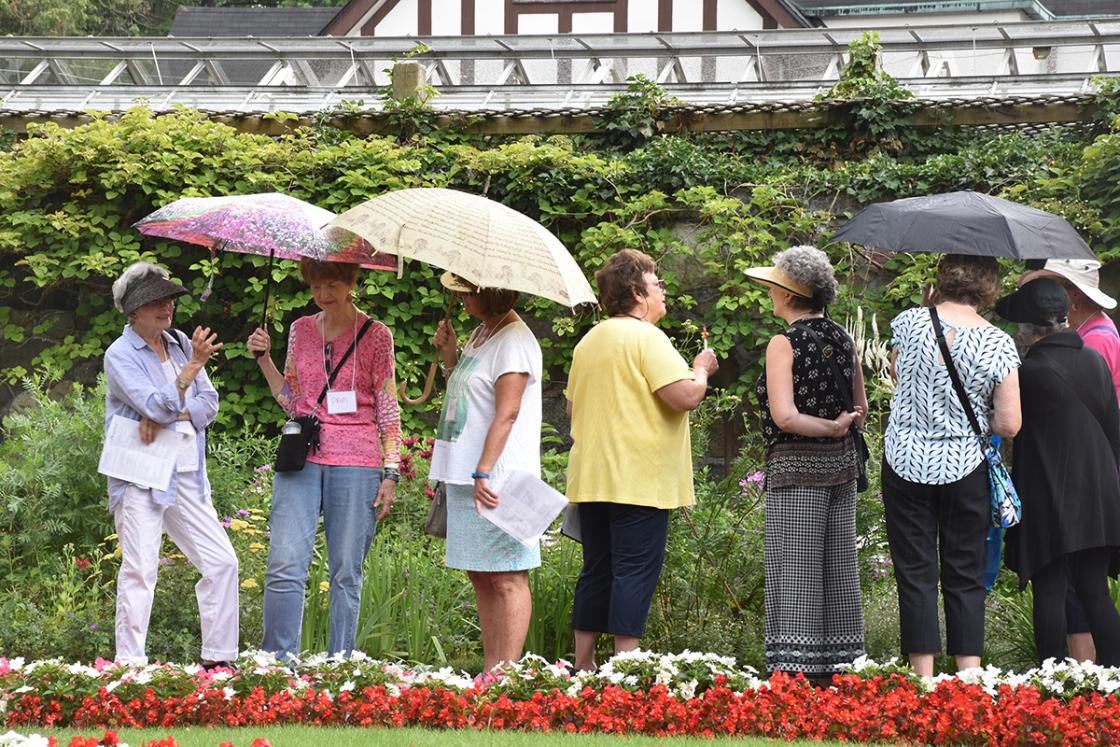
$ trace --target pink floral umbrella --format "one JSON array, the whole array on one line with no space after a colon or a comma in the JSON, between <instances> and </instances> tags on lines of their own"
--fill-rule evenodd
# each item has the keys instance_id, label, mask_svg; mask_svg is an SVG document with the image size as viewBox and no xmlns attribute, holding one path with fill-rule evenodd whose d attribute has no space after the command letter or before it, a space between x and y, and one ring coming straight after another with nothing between
<instances>
[{"instance_id":1,"label":"pink floral umbrella","mask_svg":"<svg viewBox=\"0 0 1120 747\"><path fill-rule=\"evenodd\" d=\"M210 247L212 256L219 250L269 256L269 270L266 276L265 312L267 314L272 262L277 258L297 260L304 256L321 261L349 262L371 269L397 271L397 257L380 252L363 238L345 229L324 226L335 217L334 213L282 193L263 193L246 195L178 199L162 207L134 224L141 233ZM209 295L209 286L202 300Z\"/></svg>"}]
</instances>

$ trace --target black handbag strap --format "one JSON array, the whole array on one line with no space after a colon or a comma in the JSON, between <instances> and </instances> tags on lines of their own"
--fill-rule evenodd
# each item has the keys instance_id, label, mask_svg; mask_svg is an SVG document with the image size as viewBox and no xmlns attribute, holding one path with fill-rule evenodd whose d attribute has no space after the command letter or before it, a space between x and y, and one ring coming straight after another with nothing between
<instances>
[{"instance_id":1,"label":"black handbag strap","mask_svg":"<svg viewBox=\"0 0 1120 747\"><path fill-rule=\"evenodd\" d=\"M793 326L805 332L814 342L821 352L822 356L828 363L831 369L842 398L842 403L846 412L853 411L853 403L852 392L853 384L845 377L834 356L830 354L825 354L826 345L822 338L805 323L794 322Z\"/></svg>"},{"instance_id":2,"label":"black handbag strap","mask_svg":"<svg viewBox=\"0 0 1120 747\"><path fill-rule=\"evenodd\" d=\"M942 329L940 319L935 306L929 306L929 312L934 330L944 363L957 395L961 402L970 424L977 438L983 441L983 434L971 403L967 396L951 356L949 348Z\"/></svg>"},{"instance_id":3,"label":"black handbag strap","mask_svg":"<svg viewBox=\"0 0 1120 747\"><path fill-rule=\"evenodd\" d=\"M368 318L357 333L354 339L330 374L326 383L317 400L315 410L321 405L326 395L342 367L353 352L359 342L373 322L373 318Z\"/></svg>"}]
</instances>

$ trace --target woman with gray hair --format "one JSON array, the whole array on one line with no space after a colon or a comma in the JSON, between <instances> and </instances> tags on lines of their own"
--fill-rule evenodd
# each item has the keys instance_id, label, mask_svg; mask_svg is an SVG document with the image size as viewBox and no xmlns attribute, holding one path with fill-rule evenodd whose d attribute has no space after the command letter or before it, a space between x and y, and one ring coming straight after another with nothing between
<instances>
[{"instance_id":1,"label":"woman with gray hair","mask_svg":"<svg viewBox=\"0 0 1120 747\"><path fill-rule=\"evenodd\" d=\"M1065 659L1067 626L1065 605L1067 582L1075 588L1095 643L1100 665L1120 667L1120 616L1111 600L1107 580L1110 563L1120 545L1120 412L1106 361L1066 324L1069 300L1059 281L1039 276L995 304L995 311L1004 318L1019 323L1021 341L1029 345L1020 373L1023 426L1014 443L1013 479L1022 502L1024 521L1007 532L1005 563L1019 575L1021 589L1032 583L1034 630L1038 659Z\"/></svg>"},{"instance_id":2,"label":"woman with gray hair","mask_svg":"<svg viewBox=\"0 0 1120 747\"><path fill-rule=\"evenodd\" d=\"M113 304L129 319L121 336L107 348L103 363L107 384L105 434L117 415L136 422L141 442L151 444L165 427L181 433L174 468L166 491L110 477L108 481L109 508L114 518L122 557L117 584L116 628L116 661L146 664L146 639L158 568L162 536L164 531L203 576L195 587L201 621L203 666L225 664L237 657L239 635L238 560L212 505L206 470L206 429L216 417L219 399L203 368L214 352L223 346L209 328L196 327L191 338L171 328L176 298L188 291L170 280L165 268L141 261L128 267L113 285Z\"/></svg>"},{"instance_id":3,"label":"woman with gray hair","mask_svg":"<svg viewBox=\"0 0 1120 747\"><path fill-rule=\"evenodd\" d=\"M824 315L826 306L834 300L838 287L831 263L823 252L811 246L797 246L776 254L773 266L747 269L747 277L768 286L774 312L788 327L767 345L765 368L757 384L766 447L765 592L765 643L768 670L802 674L820 683L865 652L855 537L855 502L861 465L856 438L867 408L862 373L848 332Z\"/></svg>"}]
</instances>

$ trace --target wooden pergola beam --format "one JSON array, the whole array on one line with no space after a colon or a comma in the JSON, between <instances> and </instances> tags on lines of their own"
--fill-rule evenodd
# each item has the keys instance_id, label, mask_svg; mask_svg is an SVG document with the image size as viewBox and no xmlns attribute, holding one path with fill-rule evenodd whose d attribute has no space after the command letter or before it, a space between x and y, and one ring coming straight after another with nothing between
<instances>
[{"instance_id":1,"label":"wooden pergola beam","mask_svg":"<svg viewBox=\"0 0 1120 747\"><path fill-rule=\"evenodd\" d=\"M1068 97L1055 101L1017 101L1009 103L986 100L947 103L937 102L914 102L909 124L920 127L967 126L1003 126L1072 123L1091 121L1098 110L1090 96L1074 100ZM824 102L816 107L799 106L731 109L726 111L690 110L686 108L668 110L660 125L667 132L703 132L814 129L843 123L848 117L843 104ZM431 123L439 128L477 135L590 134L599 131L596 114L568 113L519 113L515 114L435 113ZM209 118L246 133L280 135L297 126L309 126L314 122L309 115L283 121L257 114L209 113ZM37 112L0 110L0 126L22 134L32 122L53 122L63 127L75 127L89 122L92 118L85 112ZM397 129L393 116L380 112L341 115L327 120L331 125L360 135L395 134Z\"/></svg>"}]
</instances>

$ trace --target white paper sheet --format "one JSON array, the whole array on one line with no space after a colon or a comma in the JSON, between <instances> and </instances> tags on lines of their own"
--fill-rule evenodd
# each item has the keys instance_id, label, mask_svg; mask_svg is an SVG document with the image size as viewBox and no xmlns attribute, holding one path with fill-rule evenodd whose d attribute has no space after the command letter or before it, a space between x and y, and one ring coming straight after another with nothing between
<instances>
[{"instance_id":1,"label":"white paper sheet","mask_svg":"<svg viewBox=\"0 0 1120 747\"><path fill-rule=\"evenodd\" d=\"M186 440L186 435L172 428L162 428L151 444L145 445L140 441L139 422L115 414L109 424L98 468L98 473L130 482L143 487L167 490L178 455Z\"/></svg>"},{"instance_id":2,"label":"white paper sheet","mask_svg":"<svg viewBox=\"0 0 1120 747\"><path fill-rule=\"evenodd\" d=\"M526 471L512 470L506 477L497 491L499 496L499 505L492 509L483 507L480 513L483 517L528 547L532 547L557 516L568 504L567 498L539 478Z\"/></svg>"}]
</instances>

